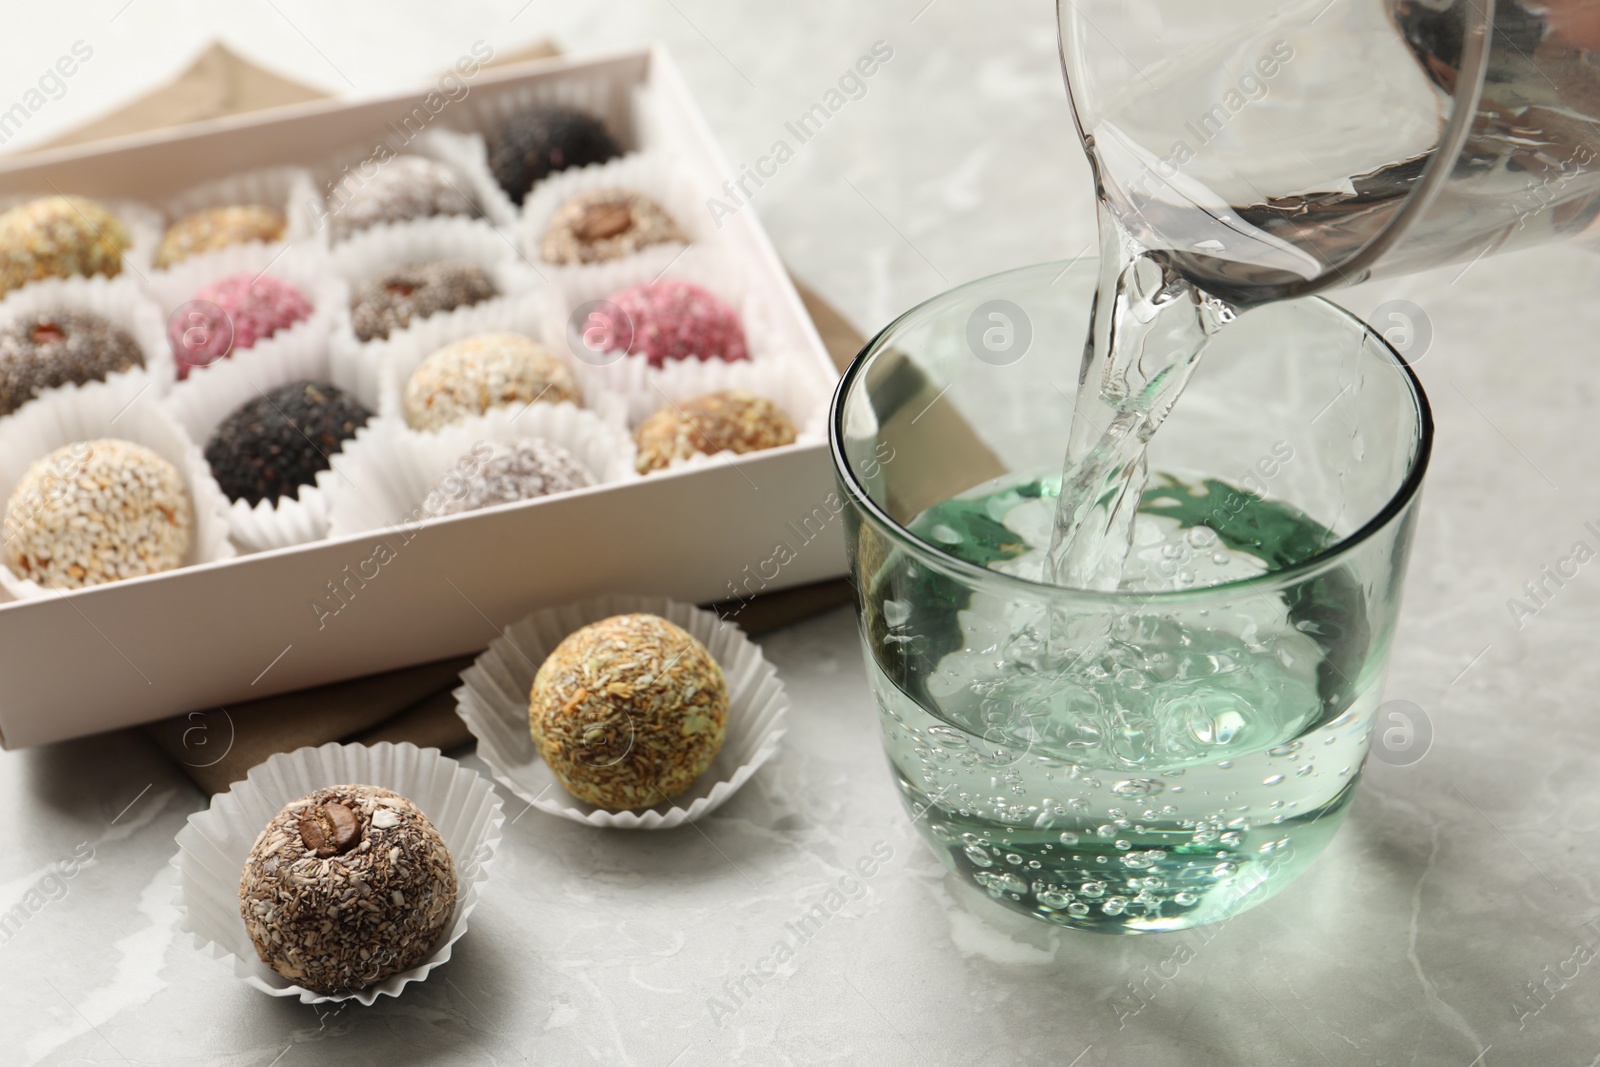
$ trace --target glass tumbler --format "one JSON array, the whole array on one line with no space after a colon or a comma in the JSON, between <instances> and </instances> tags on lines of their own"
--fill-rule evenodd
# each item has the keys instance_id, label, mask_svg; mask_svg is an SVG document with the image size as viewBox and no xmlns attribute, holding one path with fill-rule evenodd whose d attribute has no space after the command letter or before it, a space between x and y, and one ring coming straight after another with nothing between
<instances>
[{"instance_id":1,"label":"glass tumbler","mask_svg":"<svg viewBox=\"0 0 1600 1067\"><path fill-rule=\"evenodd\" d=\"M1254 308L1214 338L1192 382L1148 450L1150 475L1121 587L1112 592L1069 589L1041 581L1097 264L1031 266L965 285L908 311L872 340L842 379L830 415L830 442L842 496L864 653L891 770L913 823L949 867L1005 907L1066 927L1121 933L1174 930L1225 918L1270 896L1313 861L1342 823L1368 751L1433 430L1427 402L1412 370L1380 336L1336 305L1315 298Z\"/></svg>"}]
</instances>

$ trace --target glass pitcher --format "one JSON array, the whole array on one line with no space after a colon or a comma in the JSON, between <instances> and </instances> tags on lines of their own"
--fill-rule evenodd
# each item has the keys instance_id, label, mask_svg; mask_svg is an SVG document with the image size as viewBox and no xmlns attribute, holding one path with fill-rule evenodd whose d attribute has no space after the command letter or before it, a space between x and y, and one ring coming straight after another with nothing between
<instances>
[{"instance_id":1,"label":"glass pitcher","mask_svg":"<svg viewBox=\"0 0 1600 1067\"><path fill-rule=\"evenodd\" d=\"M1208 292L1243 306L1480 257L1581 231L1600 208L1600 5L1576 0L1321 0L1057 0L1063 67L1079 132L1094 169L1099 197L1134 241Z\"/></svg>"}]
</instances>

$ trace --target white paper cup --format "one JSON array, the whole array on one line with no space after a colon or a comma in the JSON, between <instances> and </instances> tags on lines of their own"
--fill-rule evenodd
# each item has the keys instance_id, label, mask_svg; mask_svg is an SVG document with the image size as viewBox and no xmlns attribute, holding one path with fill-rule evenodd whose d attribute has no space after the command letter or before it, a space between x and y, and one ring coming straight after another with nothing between
<instances>
[{"instance_id":1,"label":"white paper cup","mask_svg":"<svg viewBox=\"0 0 1600 1067\"><path fill-rule=\"evenodd\" d=\"M542 439L564 447L590 474L596 486L635 479L632 441L618 426L570 404L533 403L522 409L500 408L429 434L411 430L398 420L386 418L375 421L356 440L332 458L333 474L323 486L328 506L329 536L339 537L422 522L422 504L436 484L481 442L499 446L524 438Z\"/></svg>"},{"instance_id":2,"label":"white paper cup","mask_svg":"<svg viewBox=\"0 0 1600 1067\"><path fill-rule=\"evenodd\" d=\"M214 796L209 809L191 815L175 839L179 850L170 862L176 873L180 929L191 934L197 948L227 965L243 982L273 996L294 997L307 1004L355 1000L369 1007L380 996L394 996L450 959L454 945L467 931L469 918L479 901L502 835L503 805L488 781L435 749L420 749L410 743L365 745L332 743L272 756L225 792ZM240 915L239 886L244 864L259 834L285 805L322 787L349 784L373 785L408 797L434 824L454 859L459 883L454 921L430 956L419 965L359 991L340 995L320 994L288 981L260 960Z\"/></svg>"},{"instance_id":3,"label":"white paper cup","mask_svg":"<svg viewBox=\"0 0 1600 1067\"><path fill-rule=\"evenodd\" d=\"M267 340L284 340L272 348L269 358L220 360L175 385L162 405L202 451L219 424L242 405L257 399L275 387L302 380L325 381L346 390L376 415L379 399L374 390L364 389L359 381L342 380L330 362L326 336L292 329ZM295 495L249 504L242 500L230 502L227 508L229 535L240 550L249 553L311 542L328 535L326 488L333 473L324 469L313 483L301 486Z\"/></svg>"},{"instance_id":4,"label":"white paper cup","mask_svg":"<svg viewBox=\"0 0 1600 1067\"><path fill-rule=\"evenodd\" d=\"M596 827L630 829L669 829L693 821L720 807L774 754L785 729L788 698L774 668L741 630L710 612L663 598L615 595L534 613L508 627L462 675L463 685L455 691L458 713L478 741L478 753L497 780L537 809ZM568 794L538 755L529 728L529 700L535 674L552 650L573 631L605 618L634 611L655 614L677 624L700 641L723 670L731 697L724 744L709 769L674 801L639 811L610 811L586 803Z\"/></svg>"},{"instance_id":5,"label":"white paper cup","mask_svg":"<svg viewBox=\"0 0 1600 1067\"><path fill-rule=\"evenodd\" d=\"M525 202L515 230L522 254L559 285L566 279L603 271L613 263L629 262L648 278L659 274L683 253L686 243L697 244L712 240L714 236L703 207L703 199L674 156L666 152L632 154L609 162L559 171L537 185ZM624 190L643 195L660 204L689 239L648 246L631 256L603 263L562 265L548 262L542 256L542 242L553 215L571 199L583 193L607 189Z\"/></svg>"},{"instance_id":6,"label":"white paper cup","mask_svg":"<svg viewBox=\"0 0 1600 1067\"><path fill-rule=\"evenodd\" d=\"M275 166L227 176L192 187L161 205L167 227L189 215L213 208L257 205L274 209L284 216L286 226L282 238L275 242L247 242L274 246L274 250L285 246L325 247L327 241L316 224L319 199L309 170L296 166ZM172 266L187 264L187 258Z\"/></svg>"},{"instance_id":7,"label":"white paper cup","mask_svg":"<svg viewBox=\"0 0 1600 1067\"><path fill-rule=\"evenodd\" d=\"M228 500L214 480L198 448L155 399L152 386L123 376L122 380L63 387L34 400L0 423L0 507L7 500L32 463L60 447L76 442L105 438L117 438L144 445L174 465L183 479L193 507L194 526L184 566L233 557L236 553L228 537ZM60 594L60 590L49 589L0 565L0 587L14 599L29 599Z\"/></svg>"},{"instance_id":8,"label":"white paper cup","mask_svg":"<svg viewBox=\"0 0 1600 1067\"><path fill-rule=\"evenodd\" d=\"M20 319L65 310L85 311L96 314L129 333L144 356L145 366L109 375L107 381L123 379L154 384L153 393L158 396L166 392L174 378L174 361L165 334L164 317L160 309L146 294L135 279L124 275L113 278L103 276L52 278L31 283L9 293L0 302L0 328Z\"/></svg>"},{"instance_id":9,"label":"white paper cup","mask_svg":"<svg viewBox=\"0 0 1600 1067\"><path fill-rule=\"evenodd\" d=\"M348 317L349 291L345 281L334 273L325 252L315 248L251 242L197 254L164 271L155 272L147 288L160 310L170 363L176 364L164 329L171 318L207 284L234 274L265 275L294 285L312 306L311 314L247 348L237 348L209 365L191 368L187 380L194 380L230 363L260 365L262 374L269 375L271 366L306 350L326 351L336 325Z\"/></svg>"}]
</instances>

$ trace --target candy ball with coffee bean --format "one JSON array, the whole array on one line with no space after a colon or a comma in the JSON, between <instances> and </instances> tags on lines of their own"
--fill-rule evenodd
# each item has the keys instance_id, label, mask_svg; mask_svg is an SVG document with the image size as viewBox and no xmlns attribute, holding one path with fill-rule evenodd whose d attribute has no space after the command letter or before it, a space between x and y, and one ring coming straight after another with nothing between
<instances>
[{"instance_id":1,"label":"candy ball with coffee bean","mask_svg":"<svg viewBox=\"0 0 1600 1067\"><path fill-rule=\"evenodd\" d=\"M33 462L11 494L5 510L5 563L15 574L49 588L74 589L173 569L181 565L190 548L194 522L192 503L180 472L162 456L140 444L118 439L99 439L68 444Z\"/></svg>"},{"instance_id":2,"label":"candy ball with coffee bean","mask_svg":"<svg viewBox=\"0 0 1600 1067\"><path fill-rule=\"evenodd\" d=\"M606 188L586 191L571 198L553 214L541 241L540 252L543 261L561 265L598 263L623 258L649 246L671 242L684 242L688 239L673 218L655 200L625 189Z\"/></svg>"},{"instance_id":3,"label":"candy ball with coffee bean","mask_svg":"<svg viewBox=\"0 0 1600 1067\"><path fill-rule=\"evenodd\" d=\"M641 474L666 468L671 462L698 454L713 454L723 451L746 453L794 443L797 431L787 414L771 400L740 390L727 390L699 396L666 406L645 419L635 430L636 468Z\"/></svg>"},{"instance_id":4,"label":"candy ball with coffee bean","mask_svg":"<svg viewBox=\"0 0 1600 1067\"><path fill-rule=\"evenodd\" d=\"M165 268L197 254L251 241L270 242L279 240L284 234L287 222L281 213L262 205L233 205L207 209L184 216L169 227L156 251L153 265L158 269Z\"/></svg>"},{"instance_id":5,"label":"candy ball with coffee bean","mask_svg":"<svg viewBox=\"0 0 1600 1067\"><path fill-rule=\"evenodd\" d=\"M423 156L401 155L379 162L370 177L353 176L339 181L327 194L328 220L333 240L343 240L374 225L403 222L427 217L451 215L477 216L477 208L461 189L461 181L443 164Z\"/></svg>"},{"instance_id":6,"label":"candy ball with coffee bean","mask_svg":"<svg viewBox=\"0 0 1600 1067\"><path fill-rule=\"evenodd\" d=\"M530 731L540 755L567 792L585 802L613 810L647 808L682 794L711 764L725 739L730 695L721 668L693 635L664 618L636 612L591 623L570 635L552 651L537 672L530 697Z\"/></svg>"},{"instance_id":7,"label":"candy ball with coffee bean","mask_svg":"<svg viewBox=\"0 0 1600 1067\"><path fill-rule=\"evenodd\" d=\"M494 505L531 499L593 485L593 475L566 449L548 440L529 438L501 444L480 443L436 483L423 502L423 517L439 517L473 511Z\"/></svg>"},{"instance_id":8,"label":"candy ball with coffee bean","mask_svg":"<svg viewBox=\"0 0 1600 1067\"><path fill-rule=\"evenodd\" d=\"M145 366L145 356L130 333L91 312L62 309L25 316L0 328L0 415L9 414L46 389L104 379L111 374Z\"/></svg>"},{"instance_id":9,"label":"candy ball with coffee bean","mask_svg":"<svg viewBox=\"0 0 1600 1067\"><path fill-rule=\"evenodd\" d=\"M406 420L413 429L433 430L501 406L539 402L581 404L581 392L572 371L540 345L525 336L508 333L474 335L440 348L424 359L409 378L403 395Z\"/></svg>"},{"instance_id":10,"label":"candy ball with coffee bean","mask_svg":"<svg viewBox=\"0 0 1600 1067\"><path fill-rule=\"evenodd\" d=\"M393 332L431 315L478 303L498 295L497 288L484 270L471 264L443 261L429 261L405 266L364 283L354 293L351 306L352 324L356 337L362 341L386 338Z\"/></svg>"},{"instance_id":11,"label":"candy ball with coffee bean","mask_svg":"<svg viewBox=\"0 0 1600 1067\"><path fill-rule=\"evenodd\" d=\"M260 959L285 979L321 994L352 993L423 963L453 922L459 881L450 851L425 813L398 793L368 785L337 785L322 788L285 806L259 835L246 860L239 886L240 913Z\"/></svg>"},{"instance_id":12,"label":"candy ball with coffee bean","mask_svg":"<svg viewBox=\"0 0 1600 1067\"><path fill-rule=\"evenodd\" d=\"M26 203L0 214L0 295L35 280L50 277L118 275L130 240L121 223L102 205L81 197L51 196Z\"/></svg>"},{"instance_id":13,"label":"candy ball with coffee bean","mask_svg":"<svg viewBox=\"0 0 1600 1067\"><path fill-rule=\"evenodd\" d=\"M301 486L314 484L317 474L330 466L329 458L373 416L354 396L328 383L302 380L272 389L236 409L217 426L205 447L204 455L227 498L252 505L296 494Z\"/></svg>"},{"instance_id":14,"label":"candy ball with coffee bean","mask_svg":"<svg viewBox=\"0 0 1600 1067\"><path fill-rule=\"evenodd\" d=\"M513 202L520 206L534 185L553 173L568 168L605 162L620 155L621 150L602 121L583 111L566 105L534 106L509 116L488 145L488 164L495 178Z\"/></svg>"}]
</instances>

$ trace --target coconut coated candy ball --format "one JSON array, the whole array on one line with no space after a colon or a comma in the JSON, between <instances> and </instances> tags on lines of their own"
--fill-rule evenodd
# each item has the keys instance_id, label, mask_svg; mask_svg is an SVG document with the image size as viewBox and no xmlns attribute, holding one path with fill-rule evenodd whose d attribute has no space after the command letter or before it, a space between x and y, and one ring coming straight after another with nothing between
<instances>
[{"instance_id":1,"label":"coconut coated candy ball","mask_svg":"<svg viewBox=\"0 0 1600 1067\"><path fill-rule=\"evenodd\" d=\"M548 440L529 438L497 445L481 442L473 451L460 459L455 468L439 479L424 500L422 511L423 517L439 517L473 511L499 504L521 501L594 485L593 475L566 449Z\"/></svg>"},{"instance_id":2,"label":"coconut coated candy ball","mask_svg":"<svg viewBox=\"0 0 1600 1067\"><path fill-rule=\"evenodd\" d=\"M423 156L403 155L384 161L368 179L358 182L356 176L347 179L328 195L329 224L333 241L343 240L372 226L443 215L477 216L478 210L461 188L461 181L443 164Z\"/></svg>"},{"instance_id":3,"label":"coconut coated candy ball","mask_svg":"<svg viewBox=\"0 0 1600 1067\"><path fill-rule=\"evenodd\" d=\"M500 406L568 402L581 404L581 392L572 371L536 342L519 334L497 333L472 336L439 349L423 360L408 380L404 395L404 409L408 424L416 430L435 430Z\"/></svg>"}]
</instances>

